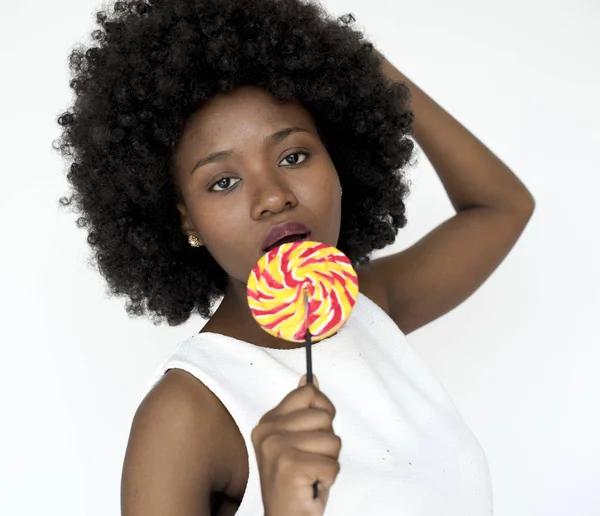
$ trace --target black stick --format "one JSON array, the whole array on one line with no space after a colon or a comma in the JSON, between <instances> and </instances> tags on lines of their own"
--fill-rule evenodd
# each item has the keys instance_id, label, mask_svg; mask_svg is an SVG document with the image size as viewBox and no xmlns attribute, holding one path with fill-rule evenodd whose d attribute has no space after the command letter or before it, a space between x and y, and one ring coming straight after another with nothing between
<instances>
[{"instance_id":1,"label":"black stick","mask_svg":"<svg viewBox=\"0 0 600 516\"><path fill-rule=\"evenodd\" d=\"M307 368L307 383L313 384L312 360L311 350L312 340L311 332L307 329L305 337L306 354Z\"/></svg>"},{"instance_id":2,"label":"black stick","mask_svg":"<svg viewBox=\"0 0 600 516\"><path fill-rule=\"evenodd\" d=\"M306 352L307 370L307 383L313 384L312 363L312 351L311 347L312 343L311 336L309 329L307 328L305 339ZM318 482L313 483L313 499L316 499L318 496Z\"/></svg>"},{"instance_id":3,"label":"black stick","mask_svg":"<svg viewBox=\"0 0 600 516\"><path fill-rule=\"evenodd\" d=\"M307 383L313 384L312 361L312 342L309 324L309 296L307 288L305 286L303 289L306 328L305 339L305 343L307 366ZM313 499L318 498L318 480L313 485Z\"/></svg>"}]
</instances>

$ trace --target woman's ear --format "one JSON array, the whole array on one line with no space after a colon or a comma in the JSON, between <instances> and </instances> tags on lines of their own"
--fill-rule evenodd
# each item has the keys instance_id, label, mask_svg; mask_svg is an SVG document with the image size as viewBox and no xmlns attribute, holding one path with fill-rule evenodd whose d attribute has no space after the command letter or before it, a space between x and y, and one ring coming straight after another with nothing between
<instances>
[{"instance_id":1,"label":"woman's ear","mask_svg":"<svg viewBox=\"0 0 600 516\"><path fill-rule=\"evenodd\" d=\"M197 236L196 232L188 212L187 208L184 203L177 203L176 206L180 214L180 218L181 228L182 232L187 236Z\"/></svg>"}]
</instances>

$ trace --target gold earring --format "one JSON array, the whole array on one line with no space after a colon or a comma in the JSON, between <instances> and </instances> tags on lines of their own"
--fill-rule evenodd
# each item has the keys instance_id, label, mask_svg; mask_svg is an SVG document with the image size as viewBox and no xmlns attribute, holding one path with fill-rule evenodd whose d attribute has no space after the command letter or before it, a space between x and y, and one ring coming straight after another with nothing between
<instances>
[{"instance_id":1,"label":"gold earring","mask_svg":"<svg viewBox=\"0 0 600 516\"><path fill-rule=\"evenodd\" d=\"M193 247L195 247L197 248L202 246L203 245L197 237L193 235L189 235L188 240L189 244Z\"/></svg>"}]
</instances>

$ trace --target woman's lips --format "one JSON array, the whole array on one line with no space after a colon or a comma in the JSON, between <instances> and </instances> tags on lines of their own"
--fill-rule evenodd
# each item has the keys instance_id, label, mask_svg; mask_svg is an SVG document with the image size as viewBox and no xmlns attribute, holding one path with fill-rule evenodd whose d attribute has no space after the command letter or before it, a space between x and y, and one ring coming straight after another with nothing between
<instances>
[{"instance_id":1,"label":"woman's lips","mask_svg":"<svg viewBox=\"0 0 600 516\"><path fill-rule=\"evenodd\" d=\"M263 253L267 253L274 248L289 242L301 241L310 240L311 234L310 232L306 234L296 235L290 235L289 237L285 237L277 241L273 244L264 250Z\"/></svg>"},{"instance_id":2,"label":"woman's lips","mask_svg":"<svg viewBox=\"0 0 600 516\"><path fill-rule=\"evenodd\" d=\"M303 223L296 221L288 221L271 228L266 236L261 248L264 252L285 237L292 236L307 235L311 233L311 229Z\"/></svg>"}]
</instances>

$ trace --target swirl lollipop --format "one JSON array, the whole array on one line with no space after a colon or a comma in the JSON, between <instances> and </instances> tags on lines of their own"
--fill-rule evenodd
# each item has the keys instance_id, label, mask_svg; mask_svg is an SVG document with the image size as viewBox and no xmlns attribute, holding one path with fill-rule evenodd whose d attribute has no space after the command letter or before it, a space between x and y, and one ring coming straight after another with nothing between
<instances>
[{"instance_id":1,"label":"swirl lollipop","mask_svg":"<svg viewBox=\"0 0 600 516\"><path fill-rule=\"evenodd\" d=\"M348 258L336 248L315 241L301 241L283 244L263 255L251 272L247 286L248 303L252 314L259 325L269 334L293 342L305 342L307 330L315 342L335 334L348 318L356 302L358 291L358 278ZM304 305L304 292L308 297L308 311Z\"/></svg>"}]
</instances>

